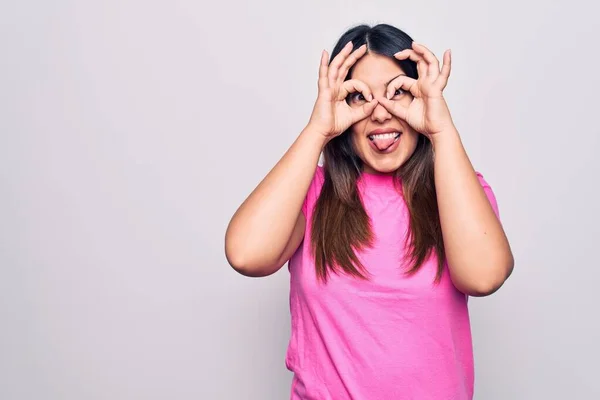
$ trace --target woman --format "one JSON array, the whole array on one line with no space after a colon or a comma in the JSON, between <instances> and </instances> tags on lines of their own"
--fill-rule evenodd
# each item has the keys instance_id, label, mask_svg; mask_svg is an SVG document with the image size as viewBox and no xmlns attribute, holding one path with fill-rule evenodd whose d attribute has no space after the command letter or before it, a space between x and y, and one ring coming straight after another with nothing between
<instances>
[{"instance_id":1,"label":"woman","mask_svg":"<svg viewBox=\"0 0 600 400\"><path fill-rule=\"evenodd\" d=\"M361 25L346 31L333 50L331 63L325 50L320 63L317 99L309 121L292 146L235 213L226 232L226 255L233 268L247 276L264 276L274 273L288 261L291 278L290 302L292 329L285 365L294 372L291 399L472 399L474 387L473 356L467 302L469 296L485 296L494 293L512 273L513 255L499 219L495 198L490 186L471 166L443 95L451 70L451 51L444 52L442 67L433 53L397 28L382 24L372 27ZM323 167L317 165L321 151L324 157Z\"/></svg>"}]
</instances>

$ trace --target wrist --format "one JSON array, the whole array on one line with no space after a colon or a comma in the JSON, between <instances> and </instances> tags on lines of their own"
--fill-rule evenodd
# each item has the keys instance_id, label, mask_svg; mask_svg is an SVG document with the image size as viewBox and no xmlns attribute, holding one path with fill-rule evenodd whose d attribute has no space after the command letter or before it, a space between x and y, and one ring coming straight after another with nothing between
<instances>
[{"instance_id":1,"label":"wrist","mask_svg":"<svg viewBox=\"0 0 600 400\"><path fill-rule=\"evenodd\" d=\"M308 124L302 131L300 135L301 136L306 138L322 149L328 143L330 139L327 134L323 133L317 128Z\"/></svg>"},{"instance_id":2,"label":"wrist","mask_svg":"<svg viewBox=\"0 0 600 400\"><path fill-rule=\"evenodd\" d=\"M441 146L445 146L448 144L455 144L461 142L460 136L458 130L453 126L436 133L430 136L430 140L434 149L434 151Z\"/></svg>"}]
</instances>

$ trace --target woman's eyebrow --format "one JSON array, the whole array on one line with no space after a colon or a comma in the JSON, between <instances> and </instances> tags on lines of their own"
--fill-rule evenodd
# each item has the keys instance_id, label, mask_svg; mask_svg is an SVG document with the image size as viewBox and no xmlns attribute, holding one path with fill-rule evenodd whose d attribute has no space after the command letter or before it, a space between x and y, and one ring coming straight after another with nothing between
<instances>
[{"instance_id":1,"label":"woman's eyebrow","mask_svg":"<svg viewBox=\"0 0 600 400\"><path fill-rule=\"evenodd\" d=\"M388 86L392 81L400 76L406 76L406 74L402 73L398 75L388 81L385 85L386 86Z\"/></svg>"}]
</instances>

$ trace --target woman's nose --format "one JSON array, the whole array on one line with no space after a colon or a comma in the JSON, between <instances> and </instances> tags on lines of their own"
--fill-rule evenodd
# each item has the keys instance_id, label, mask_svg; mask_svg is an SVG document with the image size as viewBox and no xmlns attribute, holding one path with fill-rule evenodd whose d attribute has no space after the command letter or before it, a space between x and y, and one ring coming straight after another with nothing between
<instances>
[{"instance_id":1,"label":"woman's nose","mask_svg":"<svg viewBox=\"0 0 600 400\"><path fill-rule=\"evenodd\" d=\"M371 116L371 120L379 122L383 122L391 118L391 115L386 108L379 103L375 108L372 113Z\"/></svg>"}]
</instances>

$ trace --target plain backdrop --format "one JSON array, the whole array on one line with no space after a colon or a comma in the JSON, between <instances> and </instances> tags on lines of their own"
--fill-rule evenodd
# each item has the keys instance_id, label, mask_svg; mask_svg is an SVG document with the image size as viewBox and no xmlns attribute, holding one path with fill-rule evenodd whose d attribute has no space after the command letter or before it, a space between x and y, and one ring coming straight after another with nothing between
<instances>
[{"instance_id":1,"label":"plain backdrop","mask_svg":"<svg viewBox=\"0 0 600 400\"><path fill-rule=\"evenodd\" d=\"M152 1L144 0L66 1L21 0L1 3L0 20L0 399L107 399L288 399L291 375L283 363L289 334L288 269L258 280L237 275L227 264L223 251L225 229L233 212L289 147L308 120L316 94L320 51L332 48L339 35L357 23L391 22L440 55L449 47L453 53L453 72L445 94L472 162L493 187L516 260L514 273L502 289L491 297L470 299L476 368L476 400L600 399L600 286L598 189L599 105L598 9L588 1L320 1Z\"/></svg>"}]
</instances>

